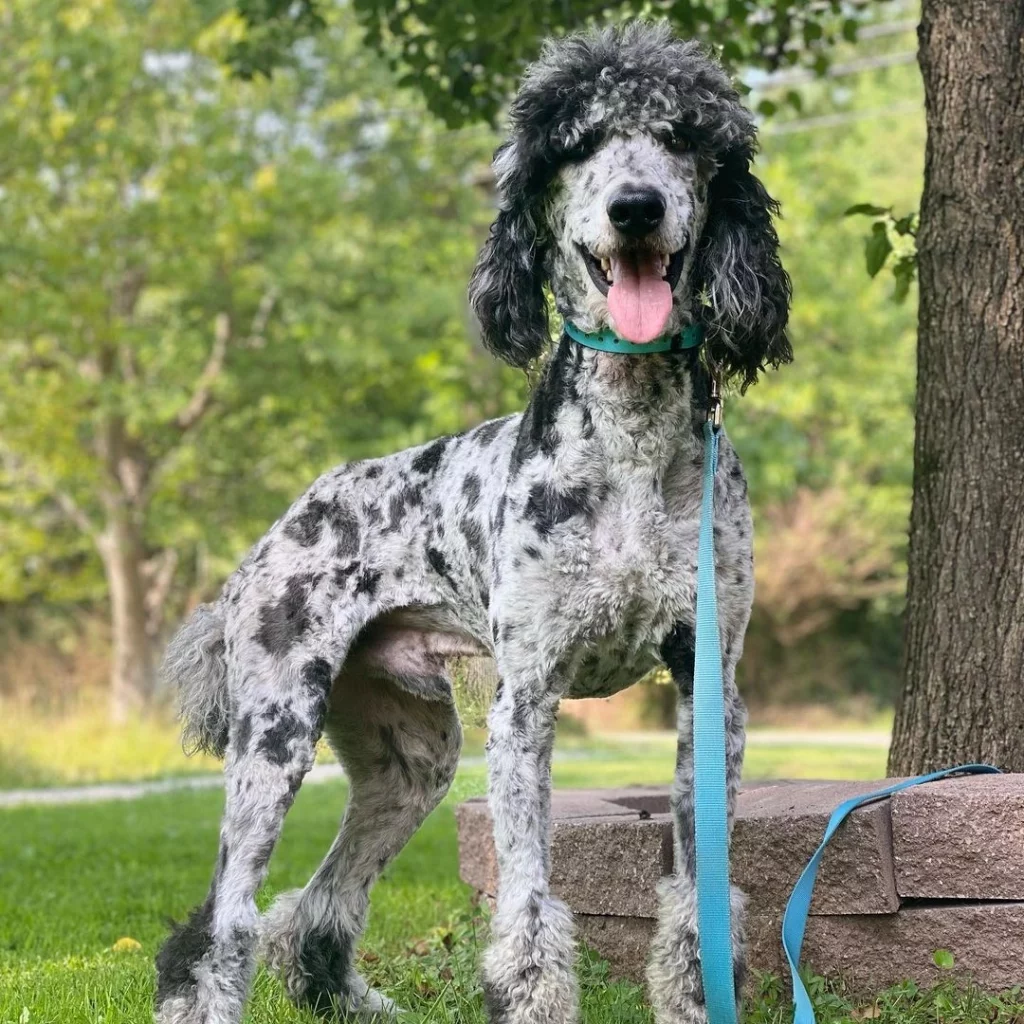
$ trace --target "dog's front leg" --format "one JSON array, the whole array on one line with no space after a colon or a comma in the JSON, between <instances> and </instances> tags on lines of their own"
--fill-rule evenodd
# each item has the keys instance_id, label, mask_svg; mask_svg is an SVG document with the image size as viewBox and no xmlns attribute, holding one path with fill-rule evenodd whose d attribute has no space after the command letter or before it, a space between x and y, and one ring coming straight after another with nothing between
<instances>
[{"instance_id":1,"label":"dog's front leg","mask_svg":"<svg viewBox=\"0 0 1024 1024\"><path fill-rule=\"evenodd\" d=\"M489 793L500 878L497 906L492 921L492 940L483 960L483 987L490 1024L571 1024L576 1020L578 996L574 968L573 922L569 909L549 893L549 837L551 760L558 692L533 680L504 676L488 720L490 732L488 743Z\"/></svg>"},{"instance_id":2,"label":"dog's front leg","mask_svg":"<svg viewBox=\"0 0 1024 1024\"><path fill-rule=\"evenodd\" d=\"M694 656L694 635L691 626L679 623L662 646L662 657L678 688L678 752L671 796L674 836L674 874L663 879L659 887L660 906L658 927L652 946L647 976L650 996L657 1024L702 1024L706 1021L698 942L695 869L693 779L692 712ZM746 711L735 684L735 660L727 660L723 667L726 719L728 812L731 831L743 759ZM744 975L745 942L742 891L732 887L732 924L736 993L738 998Z\"/></svg>"}]
</instances>

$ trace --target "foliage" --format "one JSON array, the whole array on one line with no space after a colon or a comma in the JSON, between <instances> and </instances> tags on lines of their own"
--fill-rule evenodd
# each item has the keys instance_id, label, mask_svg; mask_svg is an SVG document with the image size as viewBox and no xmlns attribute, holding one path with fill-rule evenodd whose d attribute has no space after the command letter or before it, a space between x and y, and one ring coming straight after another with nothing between
<instances>
[{"instance_id":1,"label":"foliage","mask_svg":"<svg viewBox=\"0 0 1024 1024\"><path fill-rule=\"evenodd\" d=\"M268 80L239 81L221 63L246 32L229 0L164 0L142 7L117 0L17 0L7 17L0 76L11 87L0 113L0 348L9 373L0 379L0 599L20 610L8 620L101 608L108 591L96 545L116 506L127 506L139 528L146 580L167 585L159 629L191 601L212 592L246 549L321 470L342 460L386 452L521 406L525 381L487 358L472 341L463 297L469 266L493 210L485 164L497 137L486 127L444 131L364 43L349 8L325 10L326 26ZM831 699L850 683L883 699L893 687L910 486L914 373L912 317L864 281L856 229L841 217L850 195L889 193L898 209L916 203L920 170L904 154L921 150L923 119L904 110L921 92L913 69L897 68L800 86L798 113L785 86L763 81L750 101L780 108L765 129L759 172L783 202L783 250L797 290L792 320L797 361L727 407L727 424L747 467L757 527L759 597L742 672L752 698ZM125 458L112 468L102 443L112 422L122 426ZM907 49L907 38L889 36L871 42L873 56Z\"/></svg>"},{"instance_id":2,"label":"foliage","mask_svg":"<svg viewBox=\"0 0 1024 1024\"><path fill-rule=\"evenodd\" d=\"M5 8L0 70L4 101L0 106L0 347L6 372L0 379L0 600L97 600L105 593L97 552L113 521L124 515L139 529L148 580L170 568L175 606L226 573L247 545L320 470L347 458L378 454L504 411L515 400L518 382L476 352L465 328L464 285L488 212L473 178L491 145L481 136L442 136L415 99L396 95L392 76L365 48L346 10L332 13L318 42L330 48L330 62L315 48L272 81L234 81L217 61L236 34L237 17L176 0L141 5L122 0L18 0Z\"/></svg>"},{"instance_id":3,"label":"foliage","mask_svg":"<svg viewBox=\"0 0 1024 1024\"><path fill-rule=\"evenodd\" d=\"M739 400L726 402L726 425L746 467L756 516L756 605L741 670L743 687L753 700L834 700L840 692L863 688L885 701L897 683L899 622L906 569L906 533L912 480L915 367L915 322L912 308L895 306L864 278L857 225L843 216L849 195L887 189L897 204L915 204L920 186L920 166L908 162L906 153L923 153L924 117L904 100L920 100L921 86L914 67L897 67L841 82L806 86L801 115L780 116L764 129L759 169L770 192L782 201L782 255L795 283L791 323L795 363L766 377Z\"/></svg>"},{"instance_id":4,"label":"foliage","mask_svg":"<svg viewBox=\"0 0 1024 1024\"><path fill-rule=\"evenodd\" d=\"M882 207L869 203L858 203L845 210L845 216L866 216L874 218L870 233L865 240L865 261L868 274L873 278L888 262L895 281L893 300L901 304L905 300L916 275L917 260L916 239L919 217L915 210L897 217L891 207Z\"/></svg>"},{"instance_id":5,"label":"foliage","mask_svg":"<svg viewBox=\"0 0 1024 1024\"><path fill-rule=\"evenodd\" d=\"M125 803L7 811L0 839L0 1020L67 1024L136 1024L150 1014L153 988L152 958L166 931L168 914L180 919L204 896L212 869L222 797L218 792L182 792ZM483 773L461 773L454 795L429 819L373 890L368 934L362 945L361 969L411 1011L410 1021L480 1024L484 1021L475 967L484 938L485 922L471 910L469 889L458 880L453 802L483 791ZM872 1018L883 1024L926 1024L938 1020L968 1024L1008 1024L1024 1012L1020 990L999 997L946 984L928 992L908 983L886 991L866 1007L815 978L809 986L822 1024L837 1024ZM303 789L290 813L259 904L265 908L273 893L305 884L336 832L345 786L331 783ZM605 965L584 951L580 963L585 1019L593 1024L649 1024L650 1016L640 988L608 981ZM255 1024L312 1024L313 1017L290 1008L279 985L260 970L247 1020ZM746 1024L782 1024L792 1018L786 990L779 978L763 977L746 1011ZM111 948L126 937L142 947L121 952Z\"/></svg>"},{"instance_id":6,"label":"foliage","mask_svg":"<svg viewBox=\"0 0 1024 1024\"><path fill-rule=\"evenodd\" d=\"M802 65L822 74L829 65L830 49L840 40L853 41L861 24L886 0L863 0L855 4L809 0L654 0L542 0L526 5L508 0L354 0L354 7L367 32L367 41L387 55L393 67L403 73L402 84L416 86L432 111L453 126L481 120L494 122L525 64L534 57L542 39L592 25L619 21L639 15L667 18L680 33L714 46L730 66L774 70ZM306 0L293 6L278 0L237 0L245 31L229 58L240 74L267 73L291 60L295 40L314 28L323 0Z\"/></svg>"}]
</instances>

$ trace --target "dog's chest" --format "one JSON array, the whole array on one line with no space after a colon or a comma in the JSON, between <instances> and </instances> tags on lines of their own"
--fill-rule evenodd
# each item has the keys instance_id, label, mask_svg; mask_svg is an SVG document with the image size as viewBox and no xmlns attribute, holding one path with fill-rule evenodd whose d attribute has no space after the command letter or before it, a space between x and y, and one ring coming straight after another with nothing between
<instances>
[{"instance_id":1,"label":"dog's chest","mask_svg":"<svg viewBox=\"0 0 1024 1024\"><path fill-rule=\"evenodd\" d=\"M590 592L607 610L596 619L595 626L614 633L638 624L635 620L655 612L666 604L674 606L688 590L686 548L692 544L695 553L698 507L695 501L691 509L666 501L662 487L654 481L634 478L625 486L613 487L596 509L592 521L574 537L567 538L567 566L576 586ZM579 542L578 551L573 551L572 540Z\"/></svg>"},{"instance_id":2,"label":"dog's chest","mask_svg":"<svg viewBox=\"0 0 1024 1024\"><path fill-rule=\"evenodd\" d=\"M601 695L627 686L655 664L659 642L679 618L691 620L694 600L699 506L699 471L689 480L674 479L669 483L652 473L633 473L592 483L588 492L597 495L586 515L575 516L555 526L548 535L543 559L521 565L512 587L518 620L535 636L539 651L549 650L559 662L564 681L573 696Z\"/></svg>"}]
</instances>

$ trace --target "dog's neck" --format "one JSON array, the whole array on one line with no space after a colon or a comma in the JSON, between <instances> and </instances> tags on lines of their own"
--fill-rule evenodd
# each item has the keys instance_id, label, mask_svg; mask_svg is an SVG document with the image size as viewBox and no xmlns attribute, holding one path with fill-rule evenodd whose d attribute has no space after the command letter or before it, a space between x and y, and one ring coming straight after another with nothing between
<instances>
[{"instance_id":1,"label":"dog's neck","mask_svg":"<svg viewBox=\"0 0 1024 1024\"><path fill-rule=\"evenodd\" d=\"M679 453L699 450L699 425L695 411L695 391L701 391L701 373L696 351L632 356L586 349L563 334L544 370L525 414L519 447L576 454L585 459L600 458L661 474Z\"/></svg>"}]
</instances>

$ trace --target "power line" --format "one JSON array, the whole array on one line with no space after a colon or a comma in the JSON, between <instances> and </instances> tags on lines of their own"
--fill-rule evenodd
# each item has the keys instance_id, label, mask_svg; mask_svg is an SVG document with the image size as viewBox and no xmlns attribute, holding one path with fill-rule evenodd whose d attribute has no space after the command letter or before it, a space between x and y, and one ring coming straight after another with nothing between
<instances>
[{"instance_id":1,"label":"power line","mask_svg":"<svg viewBox=\"0 0 1024 1024\"><path fill-rule=\"evenodd\" d=\"M748 83L754 88L760 90L771 89L811 83L826 78L836 79L884 68L917 63L917 51L906 51L892 54L879 55L830 65L822 76L812 70L790 70L770 73Z\"/></svg>"},{"instance_id":2,"label":"power line","mask_svg":"<svg viewBox=\"0 0 1024 1024\"><path fill-rule=\"evenodd\" d=\"M760 134L765 137L825 129L862 121L893 116L904 116L922 112L921 104L914 103L904 103L887 107L845 112L776 123L762 129Z\"/></svg>"}]
</instances>

